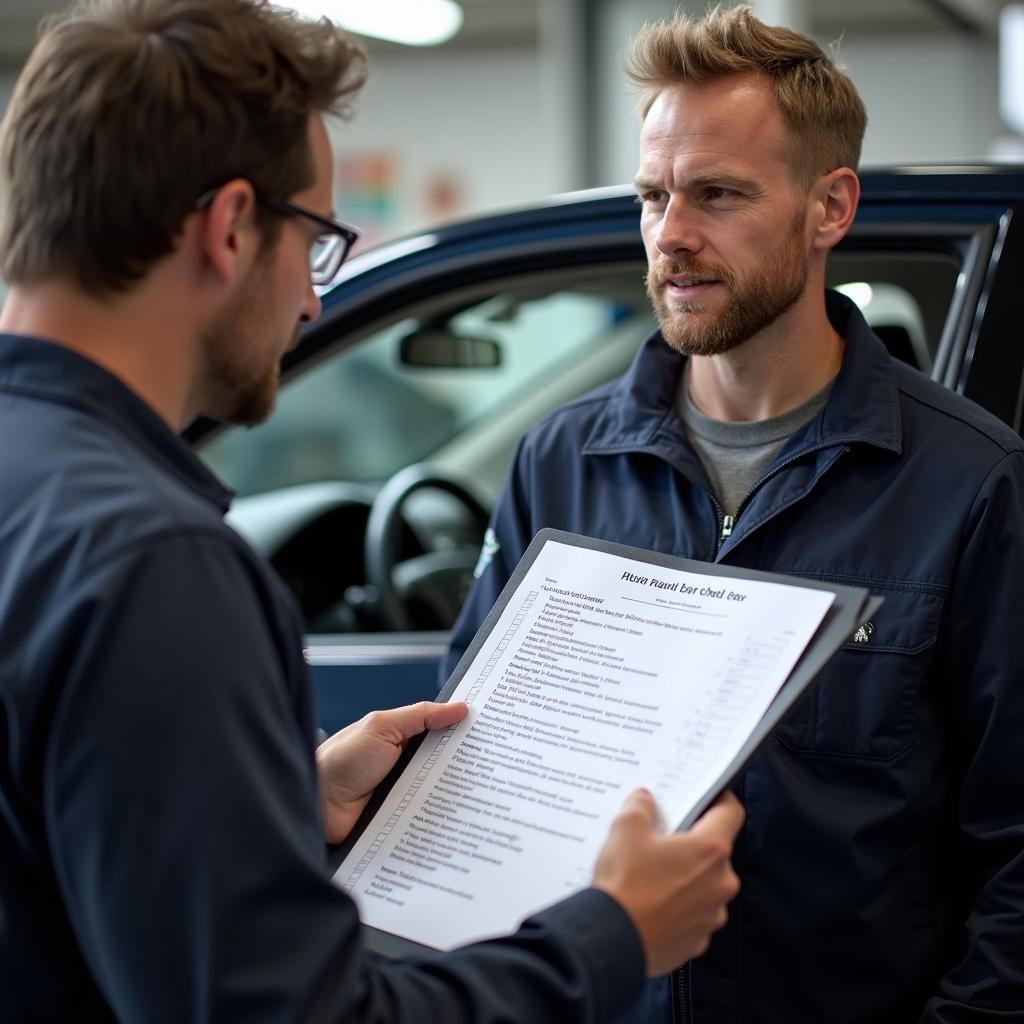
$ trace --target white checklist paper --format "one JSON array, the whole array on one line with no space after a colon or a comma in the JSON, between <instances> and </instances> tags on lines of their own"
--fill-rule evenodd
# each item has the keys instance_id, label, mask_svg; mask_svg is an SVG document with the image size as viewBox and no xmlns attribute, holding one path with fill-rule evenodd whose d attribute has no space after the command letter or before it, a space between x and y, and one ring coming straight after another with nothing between
<instances>
[{"instance_id":1,"label":"white checklist paper","mask_svg":"<svg viewBox=\"0 0 1024 1024\"><path fill-rule=\"evenodd\" d=\"M652 790L669 827L677 826L727 769L764 714L835 600L829 590L683 571L591 548L547 541L518 583L449 698L470 703L468 719L440 733L429 733L335 875L336 883L355 898L364 924L442 950L514 930L525 916L587 885L609 825L626 795L640 784Z\"/></svg>"}]
</instances>

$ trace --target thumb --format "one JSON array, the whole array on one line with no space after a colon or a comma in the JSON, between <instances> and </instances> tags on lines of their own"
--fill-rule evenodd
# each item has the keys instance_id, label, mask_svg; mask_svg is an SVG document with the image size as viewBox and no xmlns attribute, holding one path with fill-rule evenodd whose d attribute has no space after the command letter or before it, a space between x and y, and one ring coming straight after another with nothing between
<instances>
[{"instance_id":1,"label":"thumb","mask_svg":"<svg viewBox=\"0 0 1024 1024\"><path fill-rule=\"evenodd\" d=\"M455 702L424 702L428 705L424 715L424 726L429 729L442 729L461 721L468 713L468 705L463 701Z\"/></svg>"},{"instance_id":2,"label":"thumb","mask_svg":"<svg viewBox=\"0 0 1024 1024\"><path fill-rule=\"evenodd\" d=\"M649 832L657 826L659 817L657 806L653 796L646 788L638 788L629 794L624 802L620 811L613 823L612 829L616 831L636 832L640 831Z\"/></svg>"},{"instance_id":3,"label":"thumb","mask_svg":"<svg viewBox=\"0 0 1024 1024\"><path fill-rule=\"evenodd\" d=\"M427 729L440 729L456 723L464 718L468 712L468 707L464 702L438 703L430 701L422 701L413 705L373 712L364 719L368 731L392 743L402 744Z\"/></svg>"},{"instance_id":4,"label":"thumb","mask_svg":"<svg viewBox=\"0 0 1024 1024\"><path fill-rule=\"evenodd\" d=\"M745 819L745 811L740 803L732 793L726 792L712 805L690 829L690 834L703 834L725 840L730 844L734 841Z\"/></svg>"}]
</instances>

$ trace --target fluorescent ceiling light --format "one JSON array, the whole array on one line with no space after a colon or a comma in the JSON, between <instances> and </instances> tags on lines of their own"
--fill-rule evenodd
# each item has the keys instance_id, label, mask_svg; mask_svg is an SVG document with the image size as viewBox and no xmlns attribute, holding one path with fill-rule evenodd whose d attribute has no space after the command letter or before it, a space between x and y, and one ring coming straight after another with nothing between
<instances>
[{"instance_id":1,"label":"fluorescent ceiling light","mask_svg":"<svg viewBox=\"0 0 1024 1024\"><path fill-rule=\"evenodd\" d=\"M463 9L453 0L278 0L281 6L292 9L301 17L315 19L324 17L354 33L409 45L426 46L440 44L453 37L463 25Z\"/></svg>"}]
</instances>

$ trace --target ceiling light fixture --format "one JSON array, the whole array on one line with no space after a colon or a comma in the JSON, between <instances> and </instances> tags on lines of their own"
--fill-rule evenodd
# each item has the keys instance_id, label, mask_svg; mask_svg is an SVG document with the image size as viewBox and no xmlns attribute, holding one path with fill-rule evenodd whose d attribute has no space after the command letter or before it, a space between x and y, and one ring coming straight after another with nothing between
<instances>
[{"instance_id":1,"label":"ceiling light fixture","mask_svg":"<svg viewBox=\"0 0 1024 1024\"><path fill-rule=\"evenodd\" d=\"M462 7L453 0L344 0L279 0L282 6L292 9L301 17L313 19L325 17L347 30L357 34L413 46L437 45L451 39L461 28L464 18Z\"/></svg>"}]
</instances>

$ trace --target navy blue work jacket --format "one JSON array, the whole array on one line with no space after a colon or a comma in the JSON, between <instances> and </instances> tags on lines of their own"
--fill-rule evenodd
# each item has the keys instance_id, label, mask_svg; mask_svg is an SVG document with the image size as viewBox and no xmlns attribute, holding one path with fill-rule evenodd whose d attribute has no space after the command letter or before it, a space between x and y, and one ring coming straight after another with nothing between
<instances>
[{"instance_id":1,"label":"navy blue work jacket","mask_svg":"<svg viewBox=\"0 0 1024 1024\"><path fill-rule=\"evenodd\" d=\"M427 965L380 961L362 948L355 905L329 879L314 757L314 726L297 610L276 577L222 518L230 495L149 407L102 368L56 344L0 334L0 1022L34 1022L368 1022L597 1022L626 1007L641 989L644 956L628 916L609 896L591 889L533 918L512 938L466 948Z\"/></svg>"},{"instance_id":2,"label":"navy blue work jacket","mask_svg":"<svg viewBox=\"0 0 1024 1024\"><path fill-rule=\"evenodd\" d=\"M829 316L846 341L842 365L824 411L792 436L741 506L731 535L723 537L723 516L673 403L682 360L657 334L648 341L623 379L561 409L525 437L492 521L479 578L455 630L445 673L453 667L537 530L552 527L690 558L864 586L886 599L870 626L840 652L816 688L750 766L737 788L748 815L734 858L744 886L708 953L689 967L687 1009L696 1024L840 1024L1024 1020L1024 446L1017 435L981 409L891 358L851 303L830 293ZM651 987L629 1020L665 1021L674 998L667 983Z\"/></svg>"}]
</instances>

